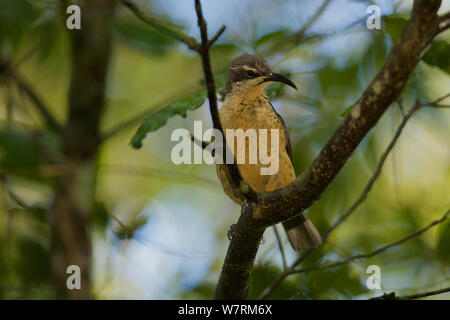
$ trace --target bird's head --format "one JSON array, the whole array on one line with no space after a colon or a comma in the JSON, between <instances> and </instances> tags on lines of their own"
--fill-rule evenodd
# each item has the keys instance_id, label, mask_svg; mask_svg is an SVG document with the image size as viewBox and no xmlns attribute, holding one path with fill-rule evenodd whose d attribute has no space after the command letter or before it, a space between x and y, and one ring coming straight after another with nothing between
<instances>
[{"instance_id":1,"label":"bird's head","mask_svg":"<svg viewBox=\"0 0 450 320\"><path fill-rule=\"evenodd\" d=\"M246 53L239 56L232 61L229 67L227 74L226 93L234 95L248 95L257 96L263 93L265 87L273 82L279 82L284 83L296 89L297 89L294 83L283 75L272 72L269 65L265 59L258 56Z\"/></svg>"}]
</instances>

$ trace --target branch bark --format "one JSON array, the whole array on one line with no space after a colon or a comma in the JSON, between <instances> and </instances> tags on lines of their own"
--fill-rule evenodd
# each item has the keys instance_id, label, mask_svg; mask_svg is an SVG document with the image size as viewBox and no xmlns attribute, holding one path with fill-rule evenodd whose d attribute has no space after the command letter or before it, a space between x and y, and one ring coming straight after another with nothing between
<instances>
[{"instance_id":1,"label":"branch bark","mask_svg":"<svg viewBox=\"0 0 450 320\"><path fill-rule=\"evenodd\" d=\"M316 201L338 173L361 141L403 89L423 51L440 31L437 11L441 5L441 0L416 0L413 5L412 18L405 29L389 55L383 67L369 86L364 92L356 105L307 170L288 186L270 193L258 194L258 200L249 206L251 213L242 214L236 226L236 236L231 239L215 295L215 299L243 299L247 296L249 277L261 236L266 227L286 220L305 210Z\"/></svg>"}]
</instances>

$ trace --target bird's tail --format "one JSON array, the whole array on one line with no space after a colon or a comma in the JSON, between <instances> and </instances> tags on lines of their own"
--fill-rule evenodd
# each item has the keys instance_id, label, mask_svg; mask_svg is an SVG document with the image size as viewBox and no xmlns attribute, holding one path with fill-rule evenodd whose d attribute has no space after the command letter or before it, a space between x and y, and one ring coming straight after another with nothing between
<instances>
[{"instance_id":1,"label":"bird's tail","mask_svg":"<svg viewBox=\"0 0 450 320\"><path fill-rule=\"evenodd\" d=\"M322 243L322 239L320 234L311 221L304 213L303 213L282 223L284 227L291 245L295 251L299 252L305 247L316 248Z\"/></svg>"}]
</instances>

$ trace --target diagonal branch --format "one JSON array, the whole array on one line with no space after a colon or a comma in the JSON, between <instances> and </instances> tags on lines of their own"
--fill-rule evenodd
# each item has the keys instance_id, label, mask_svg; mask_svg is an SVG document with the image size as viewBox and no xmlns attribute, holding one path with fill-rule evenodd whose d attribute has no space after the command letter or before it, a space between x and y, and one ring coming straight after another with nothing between
<instances>
[{"instance_id":1,"label":"diagonal branch","mask_svg":"<svg viewBox=\"0 0 450 320\"><path fill-rule=\"evenodd\" d=\"M369 86L364 92L353 109L313 162L310 167L286 187L267 193L258 194L258 201L249 207L253 209L251 214L241 215L235 229L243 234L232 238L227 253L217 288L215 297L219 299L242 299L247 296L250 271L253 265L259 240L258 236L263 233L265 227L284 221L305 210L318 200L324 191L339 172L353 152L365 136L381 117L386 110L402 91L408 80L423 51L439 32L437 12L441 4L441 0L415 0L412 12L412 17L399 39L389 54L383 67ZM242 250L250 250L247 255L243 255Z\"/></svg>"},{"instance_id":2,"label":"diagonal branch","mask_svg":"<svg viewBox=\"0 0 450 320\"><path fill-rule=\"evenodd\" d=\"M260 296L259 299L266 299L268 296L277 285L288 276L293 274L304 273L312 271L321 270L332 268L348 263L352 261L364 259L369 258L375 256L384 252L416 237L420 235L436 225L443 223L447 219L450 214L450 209L439 219L434 221L427 226L397 241L382 247L370 253L366 254L356 255L336 262L320 264L309 268L299 269L294 269L294 266L287 269L267 288L264 291Z\"/></svg>"},{"instance_id":3,"label":"diagonal branch","mask_svg":"<svg viewBox=\"0 0 450 320\"><path fill-rule=\"evenodd\" d=\"M358 198L351 206L342 216L339 220L332 225L325 233L323 236L323 241L325 241L331 233L351 215L361 204L367 197L373 186L376 180L379 176L386 160L388 156L394 147L408 121L412 116L422 105L417 102L403 118L391 141L386 149L381 156L376 168L372 176L367 184Z\"/></svg>"},{"instance_id":4,"label":"diagonal branch","mask_svg":"<svg viewBox=\"0 0 450 320\"><path fill-rule=\"evenodd\" d=\"M158 18L147 13L142 10L132 1L128 0L121 0L122 3L127 7L139 18L159 31L186 44L189 48L195 51L199 51L200 45L195 38L189 36L179 31L176 31L168 27L161 21Z\"/></svg>"},{"instance_id":5,"label":"diagonal branch","mask_svg":"<svg viewBox=\"0 0 450 320\"><path fill-rule=\"evenodd\" d=\"M384 246L372 252L365 254L355 255L339 261L328 263L320 264L312 267L290 271L291 274L299 273L303 273L318 270L322 270L332 268L354 261L373 257L399 245L400 245L420 235L435 226L442 223L447 219L450 214L450 209L439 219L434 221L427 226L399 240L390 244Z\"/></svg>"},{"instance_id":6,"label":"diagonal branch","mask_svg":"<svg viewBox=\"0 0 450 320\"><path fill-rule=\"evenodd\" d=\"M157 30L187 45L191 49L201 54L201 52L205 47L208 48L215 43L224 31L226 28L223 24L221 27L211 39L209 40L205 38L206 42L203 42L204 38L200 44L194 37L189 36L182 32L177 30L172 29L167 27L165 23L156 17L144 11L136 5L133 1L129 0L121 0L122 3L127 7L139 18ZM204 21L202 14L201 16L202 21ZM206 31L206 22L204 27ZM200 8L201 11L201 5Z\"/></svg>"},{"instance_id":7,"label":"diagonal branch","mask_svg":"<svg viewBox=\"0 0 450 320\"><path fill-rule=\"evenodd\" d=\"M419 108L422 105L417 103L412 107L408 114L403 116L401 122L388 146L384 151L381 156L374 172L367 184L357 199L343 215L326 231L322 237L322 243L325 243L331 233L351 215L367 197L373 186L380 174L387 157L393 149L401 134L407 122ZM282 281L291 274L290 272L304 260L314 249L310 248L298 258L294 262L289 268L284 270L261 294L259 298L265 300L278 285Z\"/></svg>"},{"instance_id":8,"label":"diagonal branch","mask_svg":"<svg viewBox=\"0 0 450 320\"><path fill-rule=\"evenodd\" d=\"M300 30L296 33L296 37L299 39L303 38L303 37L305 33L317 20L323 13L331 2L331 0L325 0L316 12Z\"/></svg>"},{"instance_id":9,"label":"diagonal branch","mask_svg":"<svg viewBox=\"0 0 450 320\"><path fill-rule=\"evenodd\" d=\"M444 15L442 15L439 19L439 28L440 32L442 32L450 28L450 12L449 12Z\"/></svg>"},{"instance_id":10,"label":"diagonal branch","mask_svg":"<svg viewBox=\"0 0 450 320\"><path fill-rule=\"evenodd\" d=\"M32 87L25 79L20 77L16 72L15 74L11 74L11 79L15 82L17 86L20 91L25 93L46 122L48 126L63 135L64 135L64 129L53 116L48 107L37 94Z\"/></svg>"},{"instance_id":11,"label":"diagonal branch","mask_svg":"<svg viewBox=\"0 0 450 320\"><path fill-rule=\"evenodd\" d=\"M216 33L208 42L208 48L217 41L217 40L222 34L225 30L226 29L225 25L222 25L221 27Z\"/></svg>"},{"instance_id":12,"label":"diagonal branch","mask_svg":"<svg viewBox=\"0 0 450 320\"><path fill-rule=\"evenodd\" d=\"M284 248L282 243L281 238L278 231L276 227L276 225L272 226L272 227L274 231L277 242L281 256L283 265L283 270L286 270L288 266L287 267L287 263Z\"/></svg>"}]
</instances>

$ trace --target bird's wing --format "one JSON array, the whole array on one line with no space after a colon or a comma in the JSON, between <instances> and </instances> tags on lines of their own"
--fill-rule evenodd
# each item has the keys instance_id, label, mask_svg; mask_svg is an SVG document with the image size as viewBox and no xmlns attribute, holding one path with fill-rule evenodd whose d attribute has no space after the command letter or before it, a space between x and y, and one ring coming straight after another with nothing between
<instances>
[{"instance_id":1,"label":"bird's wing","mask_svg":"<svg viewBox=\"0 0 450 320\"><path fill-rule=\"evenodd\" d=\"M283 119L276 111L272 104L269 102L272 108L276 115L279 119L282 124L285 136L285 148L288 155L292 163L293 160L292 157L293 157L292 152L292 148L288 131L287 132L287 128Z\"/></svg>"}]
</instances>

